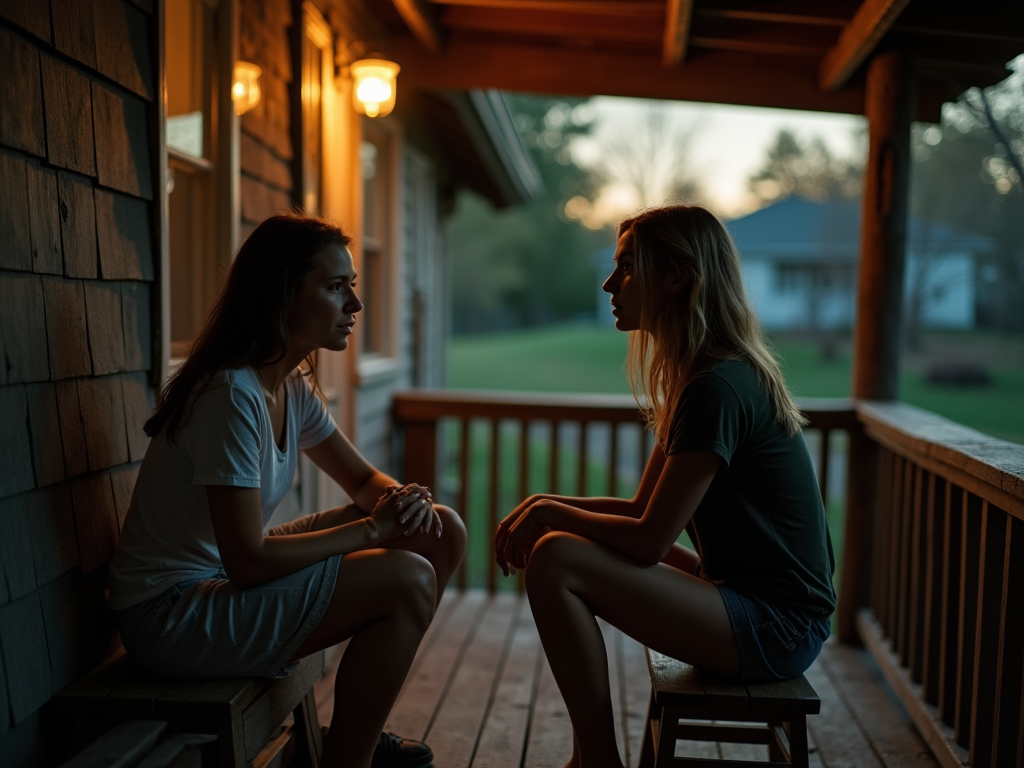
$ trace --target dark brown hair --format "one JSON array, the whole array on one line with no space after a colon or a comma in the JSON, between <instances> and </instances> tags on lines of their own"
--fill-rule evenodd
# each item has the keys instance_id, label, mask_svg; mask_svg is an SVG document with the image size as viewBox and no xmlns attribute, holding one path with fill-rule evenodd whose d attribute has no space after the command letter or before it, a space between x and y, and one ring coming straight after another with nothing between
<instances>
[{"instance_id":1,"label":"dark brown hair","mask_svg":"<svg viewBox=\"0 0 1024 768\"><path fill-rule=\"evenodd\" d=\"M163 388L156 409L144 425L145 434L154 437L166 428L168 438L173 440L174 432L188 420L187 405L196 386L206 387L213 373L222 369L273 364L285 357L288 345L288 313L305 277L316 265L320 253L332 245L347 247L352 240L340 228L320 219L292 212L269 217L259 224L240 247L231 266L225 285L202 330L194 339L188 357ZM323 395L316 377L316 353L306 357L307 372L318 395Z\"/></svg>"}]
</instances>

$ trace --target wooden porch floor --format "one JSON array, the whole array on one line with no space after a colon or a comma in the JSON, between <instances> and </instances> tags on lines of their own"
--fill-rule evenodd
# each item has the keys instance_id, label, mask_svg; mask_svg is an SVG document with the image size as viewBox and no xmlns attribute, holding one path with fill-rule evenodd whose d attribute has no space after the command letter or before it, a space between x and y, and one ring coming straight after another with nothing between
<instances>
[{"instance_id":1,"label":"wooden porch floor","mask_svg":"<svg viewBox=\"0 0 1024 768\"><path fill-rule=\"evenodd\" d=\"M403 736L427 740L435 753L435 768L561 768L571 753L571 728L566 711L544 656L526 599L515 595L489 595L483 591L447 592L386 727ZM806 676L822 699L822 714L808 718L812 768L928 768L938 765L902 710L884 686L881 675L866 652L829 642ZM627 766L637 765L650 687L643 646L606 625L606 634L620 752ZM767 760L766 746L680 742L676 754L730 759ZM316 686L320 723L329 724L333 709L334 671L344 649L341 645L329 655L329 672Z\"/></svg>"}]
</instances>

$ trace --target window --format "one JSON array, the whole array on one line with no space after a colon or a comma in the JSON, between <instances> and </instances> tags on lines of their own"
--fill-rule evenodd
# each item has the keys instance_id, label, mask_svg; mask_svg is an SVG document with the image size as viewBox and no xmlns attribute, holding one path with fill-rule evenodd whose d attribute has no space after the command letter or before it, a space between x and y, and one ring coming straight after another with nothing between
<instances>
[{"instance_id":1,"label":"window","mask_svg":"<svg viewBox=\"0 0 1024 768\"><path fill-rule=\"evenodd\" d=\"M333 78L333 54L331 29L318 10L307 1L303 6L303 34L301 50L302 165L302 204L305 211L312 214L322 213L324 209L324 149L323 145L325 108L330 97Z\"/></svg>"},{"instance_id":2,"label":"window","mask_svg":"<svg viewBox=\"0 0 1024 768\"><path fill-rule=\"evenodd\" d=\"M361 295L365 305L362 321L362 351L367 354L390 355L390 296L391 276L390 209L392 188L391 137L380 125L372 123L368 117L364 120L363 137L360 147L360 161L363 186L363 226L362 237L363 263L360 271Z\"/></svg>"},{"instance_id":3,"label":"window","mask_svg":"<svg viewBox=\"0 0 1024 768\"><path fill-rule=\"evenodd\" d=\"M217 172L229 172L217 163L218 139L215 131L217 24L217 3L206 0L180 0L166 4L165 26L167 99L166 120L168 223L170 271L170 318L171 358L184 357L189 341L200 328L217 293L218 265L218 232Z\"/></svg>"}]
</instances>

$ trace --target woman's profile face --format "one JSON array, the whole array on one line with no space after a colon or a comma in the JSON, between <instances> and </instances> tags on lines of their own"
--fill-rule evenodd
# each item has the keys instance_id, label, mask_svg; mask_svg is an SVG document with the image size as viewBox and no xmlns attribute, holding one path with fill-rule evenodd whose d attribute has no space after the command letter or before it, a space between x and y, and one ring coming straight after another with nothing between
<instances>
[{"instance_id":1,"label":"woman's profile face","mask_svg":"<svg viewBox=\"0 0 1024 768\"><path fill-rule=\"evenodd\" d=\"M289 349L304 348L310 351L320 348L336 351L346 350L355 325L355 316L363 307L355 291L356 275L351 254L348 249L340 245L332 245L320 253L315 267L305 276L288 315Z\"/></svg>"},{"instance_id":2,"label":"woman's profile face","mask_svg":"<svg viewBox=\"0 0 1024 768\"><path fill-rule=\"evenodd\" d=\"M628 229L619 236L615 256L615 268L602 287L604 291L611 294L612 313L615 318L615 325L618 330L625 331L639 330L641 318L641 300L639 284L635 271L635 263L632 231Z\"/></svg>"}]
</instances>

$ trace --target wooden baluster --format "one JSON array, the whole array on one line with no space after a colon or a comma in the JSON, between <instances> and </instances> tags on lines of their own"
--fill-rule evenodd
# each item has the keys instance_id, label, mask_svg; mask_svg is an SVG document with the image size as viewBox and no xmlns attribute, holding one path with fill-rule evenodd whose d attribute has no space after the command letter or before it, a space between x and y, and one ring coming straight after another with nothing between
<instances>
[{"instance_id":1,"label":"wooden baluster","mask_svg":"<svg viewBox=\"0 0 1024 768\"><path fill-rule=\"evenodd\" d=\"M894 645L899 655L901 665L906 666L908 659L910 567L911 540L914 490L920 470L909 461L905 462L903 491L900 512L900 544L897 557L898 587L898 602L895 641Z\"/></svg>"},{"instance_id":2,"label":"wooden baluster","mask_svg":"<svg viewBox=\"0 0 1024 768\"><path fill-rule=\"evenodd\" d=\"M965 748L970 748L970 736L974 665L976 630L978 614L977 603L979 572L977 565L980 560L982 499L965 491L961 533L960 580L956 701L954 724L957 744Z\"/></svg>"},{"instance_id":3,"label":"wooden baluster","mask_svg":"<svg viewBox=\"0 0 1024 768\"><path fill-rule=\"evenodd\" d=\"M927 488L929 473L916 466L913 498L910 546L908 609L907 665L914 681L920 683L922 675L922 649L924 632L921 626L924 612L924 578L922 571L925 566L925 533L924 506L927 500Z\"/></svg>"},{"instance_id":4,"label":"wooden baluster","mask_svg":"<svg viewBox=\"0 0 1024 768\"><path fill-rule=\"evenodd\" d=\"M520 467L519 480L519 503L528 497L530 467L529 462L529 422L524 418L520 423L520 452L519 463ZM521 594L525 592L525 571L521 571L517 574L516 581L517 591Z\"/></svg>"},{"instance_id":5,"label":"wooden baluster","mask_svg":"<svg viewBox=\"0 0 1024 768\"><path fill-rule=\"evenodd\" d=\"M1000 636L1000 623L1007 538L1007 517L1004 511L984 500L982 504L981 545L977 599L979 615L975 630L974 666L970 731L970 763L974 766L984 766L992 754L995 708L995 694L998 689L996 677Z\"/></svg>"},{"instance_id":6,"label":"wooden baluster","mask_svg":"<svg viewBox=\"0 0 1024 768\"><path fill-rule=\"evenodd\" d=\"M831 430L827 429L820 429L820 435L819 458L819 488L823 503L827 512L828 502L828 490L830 449L829 442Z\"/></svg>"},{"instance_id":7,"label":"wooden baluster","mask_svg":"<svg viewBox=\"0 0 1024 768\"><path fill-rule=\"evenodd\" d=\"M559 461L560 457L559 446L559 421L551 421L550 462L549 493L559 494Z\"/></svg>"},{"instance_id":8,"label":"wooden baluster","mask_svg":"<svg viewBox=\"0 0 1024 768\"><path fill-rule=\"evenodd\" d=\"M900 546L901 518L901 510L905 472L905 462L901 456L894 455L890 518L888 522L889 531L888 544L888 571L885 582L888 592L886 600L887 606L887 616L885 622L886 634L891 641L895 638L898 619L899 596L898 591L898 573Z\"/></svg>"},{"instance_id":9,"label":"wooden baluster","mask_svg":"<svg viewBox=\"0 0 1024 768\"><path fill-rule=\"evenodd\" d=\"M489 472L490 484L490 501L488 513L488 541L493 541L496 535L500 489L499 466L499 451L500 423L499 419L495 418L490 421L491 429L490 462ZM496 577L497 565L494 557L487 557L488 565L488 591L494 593L496 589Z\"/></svg>"},{"instance_id":10,"label":"wooden baluster","mask_svg":"<svg viewBox=\"0 0 1024 768\"><path fill-rule=\"evenodd\" d=\"M925 507L925 586L922 661L922 697L930 704L937 705L939 700L940 639L942 626L940 619L942 594L941 585L942 577L943 521L947 484L942 478L930 473L927 491L927 503Z\"/></svg>"},{"instance_id":11,"label":"wooden baluster","mask_svg":"<svg viewBox=\"0 0 1024 768\"><path fill-rule=\"evenodd\" d=\"M579 426L578 441L577 492L577 496L583 497L588 495L586 486L587 472L587 444L588 422L580 422Z\"/></svg>"},{"instance_id":12,"label":"wooden baluster","mask_svg":"<svg viewBox=\"0 0 1024 768\"><path fill-rule=\"evenodd\" d=\"M938 707L940 719L952 728L955 723L957 670L959 652L960 576L960 567L962 519L965 500L963 490L951 483L947 483L944 503L943 532L940 638L939 698Z\"/></svg>"},{"instance_id":13,"label":"wooden baluster","mask_svg":"<svg viewBox=\"0 0 1024 768\"><path fill-rule=\"evenodd\" d=\"M436 438L437 424L436 420L410 422L405 425L405 441L406 447L403 466L403 482L412 482L431 487L436 486Z\"/></svg>"},{"instance_id":14,"label":"wooden baluster","mask_svg":"<svg viewBox=\"0 0 1024 768\"><path fill-rule=\"evenodd\" d=\"M619 424L616 422L609 422L610 432L609 462L608 471L608 495L613 497L617 495L617 451L618 430Z\"/></svg>"},{"instance_id":15,"label":"wooden baluster","mask_svg":"<svg viewBox=\"0 0 1024 768\"><path fill-rule=\"evenodd\" d=\"M470 436L470 421L468 417L460 421L460 442L461 447L459 465L459 476L458 511L469 532L471 527L470 520L471 516L469 508L470 458L471 451ZM467 574L468 566L464 558L458 572L458 582L460 590L465 590L467 586Z\"/></svg>"},{"instance_id":16,"label":"wooden baluster","mask_svg":"<svg viewBox=\"0 0 1024 768\"><path fill-rule=\"evenodd\" d=\"M1024 627L1024 591L1021 587L1024 583L1024 520L1008 515L1002 585L1001 625L996 676L997 686L995 698L994 732L991 762L992 766L1015 765L1020 766L1024 761L1021 754L1024 750L1024 729L1020 725L1024 709L1021 702L1024 695Z\"/></svg>"},{"instance_id":17,"label":"wooden baluster","mask_svg":"<svg viewBox=\"0 0 1024 768\"><path fill-rule=\"evenodd\" d=\"M873 607L876 618L885 630L888 616L888 575L889 553L888 555L891 509L894 455L889 451L879 447L877 452L878 468L878 484L876 497L876 518L874 528L874 553L871 570ZM855 482L857 478L853 474L855 467L851 466L851 476L848 482ZM847 567L844 560L844 572ZM861 440L867 440L862 435Z\"/></svg>"}]
</instances>

